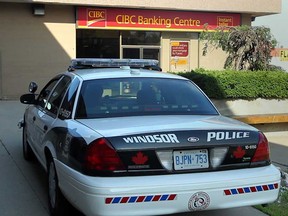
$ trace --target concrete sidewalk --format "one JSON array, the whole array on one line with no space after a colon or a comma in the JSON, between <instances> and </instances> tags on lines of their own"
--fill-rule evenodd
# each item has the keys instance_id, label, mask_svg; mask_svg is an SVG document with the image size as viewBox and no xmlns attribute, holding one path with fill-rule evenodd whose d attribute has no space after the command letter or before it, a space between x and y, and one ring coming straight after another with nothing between
<instances>
[{"instance_id":1,"label":"concrete sidewalk","mask_svg":"<svg viewBox=\"0 0 288 216\"><path fill-rule=\"evenodd\" d=\"M24 110L26 106L17 101L0 101L0 168L1 172L0 179L0 206L1 216L48 216L46 178L44 171L37 162L33 163L29 163L24 160L22 154L22 131L17 128L17 123L23 116ZM274 132L272 133L265 133L267 136L271 144L271 157L275 165L287 170L288 160L288 132ZM189 216L193 215L202 216L256 216L264 216L266 215L252 207L245 207L241 208L238 208L222 210L218 210L190 213L175 214L178 216Z\"/></svg>"},{"instance_id":2,"label":"concrete sidewalk","mask_svg":"<svg viewBox=\"0 0 288 216\"><path fill-rule=\"evenodd\" d=\"M22 131L17 128L17 123L22 117L25 106L16 101L0 101L0 168L1 172L0 177L0 206L1 216L48 216L48 211L46 205L47 201L45 195L43 196L46 192L44 174L38 163L29 164L23 159L22 152Z\"/></svg>"},{"instance_id":3,"label":"concrete sidewalk","mask_svg":"<svg viewBox=\"0 0 288 216\"><path fill-rule=\"evenodd\" d=\"M287 173L288 171L288 131L284 131L280 132L266 132L265 134L270 144L271 158L272 162L275 166L280 167L283 171Z\"/></svg>"}]
</instances>

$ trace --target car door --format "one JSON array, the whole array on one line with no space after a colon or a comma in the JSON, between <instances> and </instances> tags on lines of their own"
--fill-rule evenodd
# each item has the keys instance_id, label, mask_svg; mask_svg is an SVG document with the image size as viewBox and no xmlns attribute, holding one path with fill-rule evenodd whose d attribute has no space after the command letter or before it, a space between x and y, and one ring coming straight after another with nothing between
<instances>
[{"instance_id":1,"label":"car door","mask_svg":"<svg viewBox=\"0 0 288 216\"><path fill-rule=\"evenodd\" d=\"M56 77L49 81L45 87L43 88L38 96L36 103L34 106L30 106L25 119L27 127L27 137L31 146L32 149L33 147L34 152L39 160L40 160L39 155L39 143L41 140L41 134L43 133L44 127L41 122L42 122L41 118L45 118L46 113L45 108L48 98L51 92L57 83L59 81L60 77Z\"/></svg>"},{"instance_id":2,"label":"car door","mask_svg":"<svg viewBox=\"0 0 288 216\"><path fill-rule=\"evenodd\" d=\"M37 107L39 109L35 109L33 113L33 118L35 131L34 138L34 145L37 156L41 163L44 163L44 156L43 147L44 143L43 141L45 136L52 127L53 123L57 117L58 112L64 95L68 87L70 82L70 78L66 76L64 76L51 80L45 88L41 92L38 98Z\"/></svg>"},{"instance_id":3,"label":"car door","mask_svg":"<svg viewBox=\"0 0 288 216\"><path fill-rule=\"evenodd\" d=\"M49 138L45 139L47 133L52 129L53 129L54 122L57 120L60 107L64 96L71 81L70 77L66 76L63 76L52 90L44 108L44 112L45 114L40 118L38 123L39 127L40 139L39 145L38 145L41 157L42 158L44 163L44 151L45 141L43 140L49 140Z\"/></svg>"}]
</instances>

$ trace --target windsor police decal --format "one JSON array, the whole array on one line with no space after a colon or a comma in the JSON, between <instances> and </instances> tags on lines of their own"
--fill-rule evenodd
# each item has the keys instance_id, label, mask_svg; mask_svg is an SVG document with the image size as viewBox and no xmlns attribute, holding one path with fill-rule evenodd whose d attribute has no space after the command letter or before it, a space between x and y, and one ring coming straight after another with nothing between
<instances>
[{"instance_id":1,"label":"windsor police decal","mask_svg":"<svg viewBox=\"0 0 288 216\"><path fill-rule=\"evenodd\" d=\"M238 132L232 131L234 132L229 131L223 132L225 131L220 131L216 132L208 132L207 135L207 142L209 142L213 140L218 140L216 141L223 140L227 140L238 139L249 138L250 136L250 132L242 131L236 131Z\"/></svg>"},{"instance_id":2,"label":"windsor police decal","mask_svg":"<svg viewBox=\"0 0 288 216\"><path fill-rule=\"evenodd\" d=\"M152 135L147 135L137 136L125 137L122 139L126 142L124 143L180 143L176 135L174 134L156 134Z\"/></svg>"},{"instance_id":3,"label":"windsor police decal","mask_svg":"<svg viewBox=\"0 0 288 216\"><path fill-rule=\"evenodd\" d=\"M198 192L194 194L193 194L188 203L188 207L190 211L197 211L206 209L210 204L210 198L208 194L204 192Z\"/></svg>"}]
</instances>

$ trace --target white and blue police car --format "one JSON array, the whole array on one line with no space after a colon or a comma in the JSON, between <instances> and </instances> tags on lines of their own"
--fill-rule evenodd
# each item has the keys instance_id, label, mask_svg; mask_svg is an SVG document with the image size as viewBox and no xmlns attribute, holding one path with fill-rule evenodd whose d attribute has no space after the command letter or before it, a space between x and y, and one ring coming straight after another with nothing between
<instances>
[{"instance_id":1,"label":"white and blue police car","mask_svg":"<svg viewBox=\"0 0 288 216\"><path fill-rule=\"evenodd\" d=\"M21 96L21 102L28 105L25 111L24 118L20 124L23 128L23 153L26 161L36 157L47 172L49 208L51 215L64 215L67 200L85 215L113 215L117 216L140 215L162 215L176 213L228 208L271 203L277 199L280 186L280 171L271 164L268 141L262 132L253 127L221 115L203 92L192 81L179 76L158 71L158 61L152 60L98 59L74 59L68 70L50 80L46 86L36 96L37 84L31 81L29 88L30 93Z\"/></svg>"}]
</instances>

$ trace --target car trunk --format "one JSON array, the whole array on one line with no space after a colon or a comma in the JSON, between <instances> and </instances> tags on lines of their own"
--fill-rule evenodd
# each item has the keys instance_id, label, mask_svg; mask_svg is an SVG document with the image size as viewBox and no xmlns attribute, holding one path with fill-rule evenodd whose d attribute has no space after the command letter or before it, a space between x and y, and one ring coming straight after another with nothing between
<instances>
[{"instance_id":1,"label":"car trunk","mask_svg":"<svg viewBox=\"0 0 288 216\"><path fill-rule=\"evenodd\" d=\"M82 123L100 133L114 147L126 168L126 172L133 174L149 174L189 172L199 172L215 170L246 168L251 167L253 158L259 143L259 131L250 126L222 116L189 116L181 115L179 116L152 116L108 118L84 120L80 120ZM266 165L271 162L266 159L260 163L255 163L255 165Z\"/></svg>"}]
</instances>

